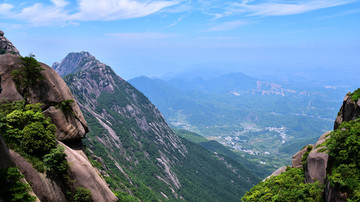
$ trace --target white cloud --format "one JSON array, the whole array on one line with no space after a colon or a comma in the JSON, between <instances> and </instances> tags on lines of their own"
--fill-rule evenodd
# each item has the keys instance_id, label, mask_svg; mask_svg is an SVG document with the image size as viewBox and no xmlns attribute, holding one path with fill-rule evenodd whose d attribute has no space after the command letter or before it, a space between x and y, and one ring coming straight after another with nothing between
<instances>
[{"instance_id":1,"label":"white cloud","mask_svg":"<svg viewBox=\"0 0 360 202\"><path fill-rule=\"evenodd\" d=\"M249 4L255 1L244 1L241 3L233 3L231 8L235 11L242 12L247 12L251 15L262 16L275 16L290 15L299 14L320 9L338 6L354 2L354 0L304 0L302 1L293 1L289 2L283 1L271 1L263 3L253 4Z\"/></svg>"},{"instance_id":2,"label":"white cloud","mask_svg":"<svg viewBox=\"0 0 360 202\"><path fill-rule=\"evenodd\" d=\"M6 14L7 13L13 8L13 5L5 3L1 4L0 5L0 13Z\"/></svg>"},{"instance_id":3,"label":"white cloud","mask_svg":"<svg viewBox=\"0 0 360 202\"><path fill-rule=\"evenodd\" d=\"M103 1L95 0L79 0L79 7L80 11L73 16L74 19L79 20L101 20L105 21L123 19L134 18L146 16L159 11L164 8L169 7L175 5L179 3L178 1L151 1L143 2L131 0L101 0Z\"/></svg>"},{"instance_id":4,"label":"white cloud","mask_svg":"<svg viewBox=\"0 0 360 202\"><path fill-rule=\"evenodd\" d=\"M226 31L231 30L244 25L250 24L252 22L241 20L234 20L236 21L231 21L223 23L219 25L214 26L208 29L208 31L214 32L215 31Z\"/></svg>"},{"instance_id":5,"label":"white cloud","mask_svg":"<svg viewBox=\"0 0 360 202\"><path fill-rule=\"evenodd\" d=\"M145 0L147 1L135 0L77 0L78 6L70 8L75 10L69 10L68 6L68 1L62 0L50 0L52 4L34 3L33 5L20 9L16 9L15 4L0 4L0 16L10 19L14 19L24 21L36 26L61 25L72 24L77 21L107 21L143 17L157 12L165 8L173 6L179 3L177 0L167 1Z\"/></svg>"},{"instance_id":6,"label":"white cloud","mask_svg":"<svg viewBox=\"0 0 360 202\"><path fill-rule=\"evenodd\" d=\"M68 5L68 2L63 0L51 0L52 3L57 7L64 7Z\"/></svg>"}]
</instances>

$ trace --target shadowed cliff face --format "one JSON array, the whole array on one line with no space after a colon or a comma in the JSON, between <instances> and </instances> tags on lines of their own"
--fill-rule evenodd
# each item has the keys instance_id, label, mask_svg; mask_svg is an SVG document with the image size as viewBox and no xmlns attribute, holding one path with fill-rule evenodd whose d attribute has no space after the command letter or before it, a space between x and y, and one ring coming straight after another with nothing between
<instances>
[{"instance_id":1,"label":"shadowed cliff face","mask_svg":"<svg viewBox=\"0 0 360 202\"><path fill-rule=\"evenodd\" d=\"M349 121L354 120L360 117L360 100L359 100L356 102L352 100L351 95L350 97L349 94L345 96L344 100L334 124L334 130L338 129L339 125L344 121Z\"/></svg>"},{"instance_id":2,"label":"shadowed cliff face","mask_svg":"<svg viewBox=\"0 0 360 202\"><path fill-rule=\"evenodd\" d=\"M15 47L10 48L11 43L8 41L6 46L0 41L0 49L5 46L7 51L12 53L0 54L0 73L2 90L0 93L0 100L6 100L10 102L26 99L28 104L42 103L42 110L44 115L51 118L52 122L56 127L56 138L59 144L63 145L66 156L66 160L70 163L69 166L70 179L74 179L74 185L84 187L90 190L92 199L96 201L116 201L117 199L108 187L105 181L100 177L98 172L91 164L84 153L81 149L66 145L69 142L73 143L75 141L81 145L81 140L88 131L87 123L76 102L72 102L67 112L58 107L63 101L70 100L75 100L70 90L61 77L51 68L44 64L40 63L41 68L45 69L41 73L45 78L29 88L29 95L25 98L18 92L12 75L12 71L22 68L23 62L18 54L14 54ZM61 181L55 180L45 173L42 173L38 171L20 155L14 151L10 151L4 143L2 137L0 137L0 168L4 168L15 165L19 168L35 194L40 201L66 201L65 197L66 193L63 193ZM0 40L4 34L0 32Z\"/></svg>"}]
</instances>

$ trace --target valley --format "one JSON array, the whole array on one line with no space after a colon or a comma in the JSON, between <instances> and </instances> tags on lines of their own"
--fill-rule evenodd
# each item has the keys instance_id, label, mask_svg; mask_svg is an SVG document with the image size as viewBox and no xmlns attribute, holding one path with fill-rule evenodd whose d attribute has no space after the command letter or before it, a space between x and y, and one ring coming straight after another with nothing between
<instances>
[{"instance_id":1,"label":"valley","mask_svg":"<svg viewBox=\"0 0 360 202\"><path fill-rule=\"evenodd\" d=\"M176 129L183 129L197 133L208 139L217 141L238 155L265 168L266 172L262 177L266 176L278 168L290 163L291 156L305 145L315 141L319 136L333 127L333 119L338 111L342 99L348 88L343 87L330 88L322 82L312 83L312 86L308 81L306 86L301 87L295 83L282 83L282 80L276 80L281 84L263 81L247 76L241 73L232 73L204 80L200 77L190 78L173 78L169 80L164 80L156 78L138 77L128 81L145 94L160 110L168 122Z\"/></svg>"}]
</instances>

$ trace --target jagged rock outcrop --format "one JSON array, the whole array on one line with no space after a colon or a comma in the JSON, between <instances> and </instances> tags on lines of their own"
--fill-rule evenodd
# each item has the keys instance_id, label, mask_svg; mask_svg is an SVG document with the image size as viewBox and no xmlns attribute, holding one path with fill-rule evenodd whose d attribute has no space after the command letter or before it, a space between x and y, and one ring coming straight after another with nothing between
<instances>
[{"instance_id":1,"label":"jagged rock outcrop","mask_svg":"<svg viewBox=\"0 0 360 202\"><path fill-rule=\"evenodd\" d=\"M101 63L97 60L90 53L82 51L83 52L75 53L71 53L59 63L55 62L52 66L53 69L58 72L59 75L63 77L64 76L81 70L86 69L92 66L100 64Z\"/></svg>"},{"instance_id":2,"label":"jagged rock outcrop","mask_svg":"<svg viewBox=\"0 0 360 202\"><path fill-rule=\"evenodd\" d=\"M8 39L4 37L4 32L0 30L0 55L4 54L9 53L16 55L19 55L19 51L16 48Z\"/></svg>"},{"instance_id":3,"label":"jagged rock outcrop","mask_svg":"<svg viewBox=\"0 0 360 202\"><path fill-rule=\"evenodd\" d=\"M48 117L52 118L53 123L56 125L57 129L56 136L57 134L57 139L63 141L83 138L88 129L87 124L80 110L79 106L75 103L71 104L72 113L65 113L59 109L56 109L55 106L65 100L74 100L70 90L61 77L51 68L44 64L40 63L42 68L45 70L40 73L45 77L45 80L40 83L35 87L30 89L30 95L27 99L28 103L43 103L44 112ZM19 69L22 65L22 61L18 55L6 54L4 55L0 55L0 74L2 78L1 86L4 88L0 95L0 100L5 99L11 102L12 101L20 100L24 99L21 94L17 91L15 83L12 78L11 72L16 69Z\"/></svg>"},{"instance_id":4,"label":"jagged rock outcrop","mask_svg":"<svg viewBox=\"0 0 360 202\"><path fill-rule=\"evenodd\" d=\"M342 105L334 124L334 130L336 130L343 121L349 121L354 120L360 117L360 100L359 100L356 102L354 102L349 94L349 92L345 97Z\"/></svg>"}]
</instances>

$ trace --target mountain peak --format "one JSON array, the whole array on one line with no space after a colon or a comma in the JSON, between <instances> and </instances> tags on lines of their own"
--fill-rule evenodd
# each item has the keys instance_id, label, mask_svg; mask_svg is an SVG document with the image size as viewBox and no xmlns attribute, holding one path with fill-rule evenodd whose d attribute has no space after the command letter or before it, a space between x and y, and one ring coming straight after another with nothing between
<instances>
[{"instance_id":1,"label":"mountain peak","mask_svg":"<svg viewBox=\"0 0 360 202\"><path fill-rule=\"evenodd\" d=\"M11 54L19 55L19 52L13 44L5 37L4 36L4 32L0 30L0 55L8 53L13 53Z\"/></svg>"},{"instance_id":2,"label":"mountain peak","mask_svg":"<svg viewBox=\"0 0 360 202\"><path fill-rule=\"evenodd\" d=\"M93 66L101 64L103 64L95 58L91 53L84 51L80 51L82 52L73 52L68 54L60 63L56 62L52 65L52 68L56 70L59 74L60 76L64 77L65 75L75 73L81 70L87 69Z\"/></svg>"}]
</instances>

